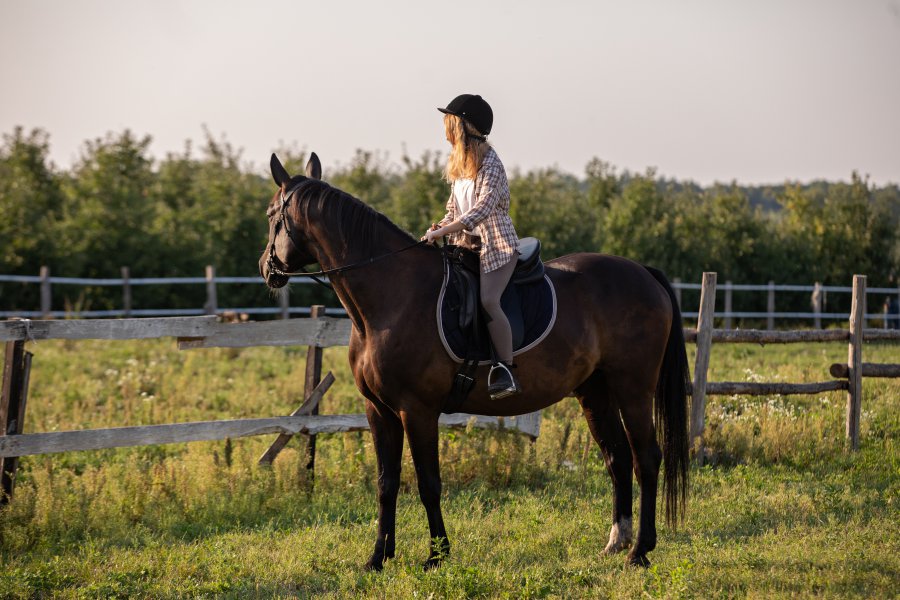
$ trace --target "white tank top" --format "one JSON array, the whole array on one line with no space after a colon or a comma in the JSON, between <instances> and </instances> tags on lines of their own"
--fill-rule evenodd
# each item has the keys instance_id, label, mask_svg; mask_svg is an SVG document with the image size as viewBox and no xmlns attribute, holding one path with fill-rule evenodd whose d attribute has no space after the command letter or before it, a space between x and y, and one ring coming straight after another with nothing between
<instances>
[{"instance_id":1,"label":"white tank top","mask_svg":"<svg viewBox=\"0 0 900 600\"><path fill-rule=\"evenodd\" d=\"M453 190L454 197L460 214L464 214L470 210L475 204L475 187L473 179L458 179L454 181Z\"/></svg>"}]
</instances>

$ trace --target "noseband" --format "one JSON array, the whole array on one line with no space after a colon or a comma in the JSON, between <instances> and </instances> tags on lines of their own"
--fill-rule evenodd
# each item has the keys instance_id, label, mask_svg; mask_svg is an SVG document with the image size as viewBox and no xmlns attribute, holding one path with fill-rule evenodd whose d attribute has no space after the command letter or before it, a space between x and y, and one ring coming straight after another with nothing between
<instances>
[{"instance_id":1,"label":"noseband","mask_svg":"<svg viewBox=\"0 0 900 600\"><path fill-rule=\"evenodd\" d=\"M426 243L424 240L412 244L395 251L390 252L348 265L336 268L313 272L308 272L303 270L292 272L286 272L276 266L275 243L277 239L279 226L284 229L292 245L300 251L300 245L295 241L286 211L290 201L301 184L299 184L286 192L282 189L278 220L275 225L275 233L269 247L269 255L267 261L269 272L282 277L301 276L307 276L329 289L333 289L329 283L322 281L319 277L343 272L370 264L381 259L407 250Z\"/></svg>"}]
</instances>

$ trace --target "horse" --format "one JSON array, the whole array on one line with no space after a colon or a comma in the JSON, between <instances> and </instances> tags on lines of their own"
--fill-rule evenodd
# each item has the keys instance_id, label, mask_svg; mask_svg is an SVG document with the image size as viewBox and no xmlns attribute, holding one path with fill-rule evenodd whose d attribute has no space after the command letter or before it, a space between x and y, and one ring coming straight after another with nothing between
<instances>
[{"instance_id":1,"label":"horse","mask_svg":"<svg viewBox=\"0 0 900 600\"><path fill-rule=\"evenodd\" d=\"M313 152L303 175L290 176L274 153L269 164L278 189L268 203L269 240L259 260L259 272L270 289L282 288L299 268L319 263L352 323L348 357L356 385L364 398L377 460L378 536L365 568L378 571L395 553L395 522L404 436L408 437L420 499L426 511L430 535L429 553L423 567L437 567L451 550L440 506L442 489L438 445L438 421L457 367L440 342L435 313L444 272L441 250L417 240L367 204L321 180L321 163ZM636 541L627 555L629 564L649 566L647 554L657 546L656 504L661 462L665 463L663 487L667 523L674 526L684 517L689 467L687 421L690 380L680 311L672 288L662 272L621 257L578 252L548 261L544 267L557 292L557 319L544 341L516 358L523 393L494 401L487 394L487 366L478 367L477 384L458 412L509 417L540 410L574 394L580 403L590 432L600 448L613 486L612 527L603 554L621 552L632 545L632 470L640 483L640 518Z\"/></svg>"}]
</instances>

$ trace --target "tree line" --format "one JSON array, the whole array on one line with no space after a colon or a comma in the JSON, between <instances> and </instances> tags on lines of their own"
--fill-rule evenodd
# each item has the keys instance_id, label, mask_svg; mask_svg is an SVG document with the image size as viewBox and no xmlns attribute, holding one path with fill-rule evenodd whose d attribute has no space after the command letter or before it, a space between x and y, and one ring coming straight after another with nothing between
<instances>
[{"instance_id":1,"label":"tree line","mask_svg":"<svg viewBox=\"0 0 900 600\"><path fill-rule=\"evenodd\" d=\"M652 168L640 173L619 170L611 164L594 157L580 177L552 168L509 171L512 216L519 234L541 238L545 260L580 250L617 254L663 269L669 277L698 283L703 271L717 271L720 281L849 285L854 272L867 274L871 285L897 285L900 261L900 188L895 184L878 187L854 171L849 181L746 187L734 183L703 186L659 177ZM148 151L152 139L127 130L84 142L80 155L69 169L58 169L49 159L50 137L44 130L17 128L4 136L0 152L0 274L35 275L44 264L57 276L119 278L121 265L130 267L131 277L200 276L208 263L222 275L254 275L267 238L266 205L274 190L268 172L244 163L240 150L208 133L199 146L186 142L183 150L155 160ZM428 151L418 157L402 156L399 166L377 152L358 150L349 162L324 175L331 184L358 197L416 236L441 217L450 189L441 176L445 155ZM142 286L134 289L134 308L201 307L205 296L202 286ZM54 286L54 306L76 310L121 308L121 292L115 288ZM219 303L223 306L263 306L275 304L263 286L220 286ZM0 310L37 308L39 292L36 285L0 282ZM310 286L294 286L292 304L337 303L329 292ZM302 172L306 153L295 148L280 148L278 154L291 172ZM779 310L808 310L809 296L801 294L779 300ZM745 294L735 296L735 310L758 310L765 300ZM685 306L697 305L687 293Z\"/></svg>"}]
</instances>

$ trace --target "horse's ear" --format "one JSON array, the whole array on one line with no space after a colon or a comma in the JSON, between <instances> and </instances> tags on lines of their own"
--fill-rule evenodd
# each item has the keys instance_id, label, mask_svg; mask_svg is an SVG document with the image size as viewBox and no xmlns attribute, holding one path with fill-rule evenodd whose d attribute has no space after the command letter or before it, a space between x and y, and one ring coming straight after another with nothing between
<instances>
[{"instance_id":1,"label":"horse's ear","mask_svg":"<svg viewBox=\"0 0 900 600\"><path fill-rule=\"evenodd\" d=\"M322 176L322 169L320 161L315 152L312 152L306 166L306 176L312 179L321 180Z\"/></svg>"},{"instance_id":2,"label":"horse's ear","mask_svg":"<svg viewBox=\"0 0 900 600\"><path fill-rule=\"evenodd\" d=\"M273 153L270 160L270 165L272 176L276 184L280 187L287 184L291 181L291 177L278 159L275 153Z\"/></svg>"}]
</instances>

